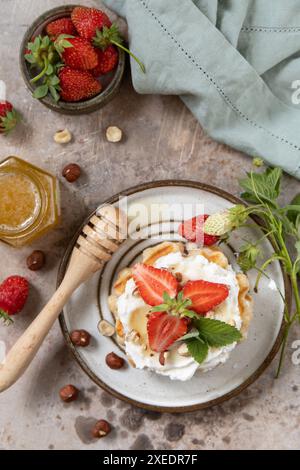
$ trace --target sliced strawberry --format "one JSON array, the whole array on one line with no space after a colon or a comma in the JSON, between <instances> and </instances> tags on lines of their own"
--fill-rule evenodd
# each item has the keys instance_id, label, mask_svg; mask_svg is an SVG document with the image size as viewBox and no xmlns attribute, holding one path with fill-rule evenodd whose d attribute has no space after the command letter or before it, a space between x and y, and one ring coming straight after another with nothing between
<instances>
[{"instance_id":1,"label":"sliced strawberry","mask_svg":"<svg viewBox=\"0 0 300 470\"><path fill-rule=\"evenodd\" d=\"M197 216L185 221L179 225L178 231L180 235L189 241L193 242L197 242L197 243L202 245L209 246L213 245L217 243L219 239L219 237L211 235L205 234L203 231L203 227L204 223L209 216L208 214L206 214Z\"/></svg>"},{"instance_id":2,"label":"sliced strawberry","mask_svg":"<svg viewBox=\"0 0 300 470\"><path fill-rule=\"evenodd\" d=\"M172 298L176 297L179 285L177 280L171 273L164 269L159 269L140 263L133 266L133 277L141 296L146 303L152 306L160 305L163 301L163 293L165 292Z\"/></svg>"},{"instance_id":3,"label":"sliced strawberry","mask_svg":"<svg viewBox=\"0 0 300 470\"><path fill-rule=\"evenodd\" d=\"M192 302L190 309L201 315L203 315L220 304L228 297L229 293L229 289L227 285L219 283L214 283L202 280L197 280L195 281L188 281L185 285L183 289L183 293L185 298L189 298Z\"/></svg>"},{"instance_id":4,"label":"sliced strawberry","mask_svg":"<svg viewBox=\"0 0 300 470\"><path fill-rule=\"evenodd\" d=\"M175 341L181 337L186 334L188 326L188 322L186 318L180 318L176 316L169 314L165 312L155 312L150 315L147 324L147 328L149 344L152 350L156 352L162 352L167 350Z\"/></svg>"}]
</instances>

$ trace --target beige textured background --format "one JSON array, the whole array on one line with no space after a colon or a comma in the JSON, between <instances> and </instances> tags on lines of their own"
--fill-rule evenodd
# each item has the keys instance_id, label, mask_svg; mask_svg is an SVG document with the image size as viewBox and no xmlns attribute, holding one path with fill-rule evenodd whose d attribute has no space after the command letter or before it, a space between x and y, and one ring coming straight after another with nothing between
<instances>
[{"instance_id":1,"label":"beige textured background","mask_svg":"<svg viewBox=\"0 0 300 470\"><path fill-rule=\"evenodd\" d=\"M58 263L61 255L72 234L84 217L104 199L125 188L146 181L168 178L192 179L216 185L238 195L238 179L251 165L251 159L236 151L212 141L177 97L139 96L133 91L129 75L125 80L119 96L101 111L88 116L68 117L54 114L32 99L21 79L18 67L18 48L25 30L35 17L50 8L67 2L59 0L0 0L0 78L7 83L8 96L22 112L24 120L16 132L7 138L0 137L0 160L9 155L18 155L53 172L60 178L62 198L62 225L33 246L47 252L48 261L46 269L37 273L28 272L24 262L32 247L16 250L0 245L0 278L17 273L28 277L32 286L30 299L24 311L8 329L0 324L0 339L9 347L39 311L54 290ZM258 381L238 397L220 406L206 410L183 415L149 413L129 406L113 398L95 386L84 374L69 355L57 323L26 375L10 390L0 396L0 449L251 449L291 449L300 447L300 368L291 363L291 341L300 337L300 331L295 331L289 345L283 374L279 380L274 380L275 362ZM92 441L89 436L90 425L94 419L106 418L114 425L114 431L102 441ZM62 385L72 382L82 390L82 398L77 402L67 405L60 403L58 391ZM84 176L74 185L69 185L60 177L63 166L69 162L78 162L84 170ZM126 137L120 145L108 144L103 134L108 125L118 125L123 129ZM53 132L66 127L74 133L74 140L66 147L61 147L53 142ZM287 201L300 187L296 180L286 176L284 183L284 197ZM88 5L99 5L99 1L82 1Z\"/></svg>"}]
</instances>

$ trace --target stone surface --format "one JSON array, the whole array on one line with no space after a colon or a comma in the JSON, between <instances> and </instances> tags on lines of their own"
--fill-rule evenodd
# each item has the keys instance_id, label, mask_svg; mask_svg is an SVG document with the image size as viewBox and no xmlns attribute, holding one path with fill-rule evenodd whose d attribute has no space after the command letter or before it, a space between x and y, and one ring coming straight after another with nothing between
<instances>
[{"instance_id":1,"label":"stone surface","mask_svg":"<svg viewBox=\"0 0 300 470\"><path fill-rule=\"evenodd\" d=\"M15 273L27 276L32 286L29 301L24 311L10 328L0 325L0 338L8 349L36 315L54 291L58 264L62 253L75 229L80 225L84 217L103 200L119 191L142 182L170 178L192 179L216 185L238 195L238 180L251 165L251 159L236 151L212 141L177 97L159 96L140 96L133 91L128 73L118 97L101 111L87 116L70 117L55 114L31 98L21 79L18 68L18 49L23 34L33 18L49 8L69 2L61 0L9 0L0 0L0 57L0 78L6 82L8 96L23 114L23 122L12 136L1 138L0 160L9 155L17 155L56 174L60 178L62 203L62 224L53 232L30 247L17 250L1 245L0 279ZM71 358L65 345L57 322L27 373L14 387L0 396L0 436L1 448L8 449L213 449L286 449L299 448L300 438L300 387L299 370L291 361L291 343L300 333L296 328L290 340L284 369L280 379L274 380L275 362L258 381L237 397L220 406L202 411L179 415L152 413L137 409L115 399L96 387ZM47 255L47 267L38 272L27 271L26 258L33 249L43 249ZM106 419L113 424L113 432L106 438L96 442L91 438L89 430L97 419ZM62 168L69 162L78 162L84 171L83 177L71 186L60 176ZM81 398L76 402L64 405L57 395L60 387L71 382L81 389ZM105 138L105 131L108 125L116 125L124 131L125 139L119 144L108 143ZM56 130L67 128L75 135L73 141L66 146L60 146L52 140ZM300 188L299 182L289 177L284 178L284 199L289 200ZM88 5L99 5L98 1L83 1Z\"/></svg>"}]
</instances>

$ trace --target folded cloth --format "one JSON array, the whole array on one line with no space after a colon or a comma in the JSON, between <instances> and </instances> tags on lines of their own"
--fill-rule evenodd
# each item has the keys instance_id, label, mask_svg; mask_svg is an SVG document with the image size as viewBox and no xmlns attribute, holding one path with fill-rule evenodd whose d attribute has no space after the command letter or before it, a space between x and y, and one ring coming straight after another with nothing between
<instances>
[{"instance_id":1,"label":"folded cloth","mask_svg":"<svg viewBox=\"0 0 300 470\"><path fill-rule=\"evenodd\" d=\"M300 178L300 19L299 0L103 0L107 6L126 18L128 23L130 48L146 65L146 74L142 73L138 65L131 59L133 82L136 92L143 93L174 94L179 95L205 129L213 138L254 156L261 156L268 164L281 167L289 173Z\"/></svg>"}]
</instances>

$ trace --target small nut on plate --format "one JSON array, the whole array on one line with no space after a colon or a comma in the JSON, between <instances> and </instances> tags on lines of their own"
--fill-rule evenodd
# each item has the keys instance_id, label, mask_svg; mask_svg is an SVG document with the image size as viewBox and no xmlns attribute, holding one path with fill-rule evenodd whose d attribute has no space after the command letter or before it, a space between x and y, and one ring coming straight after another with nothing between
<instances>
[{"instance_id":1,"label":"small nut on plate","mask_svg":"<svg viewBox=\"0 0 300 470\"><path fill-rule=\"evenodd\" d=\"M160 352L159 357L159 361L162 366L166 365L165 364L166 359L168 355L168 352L166 351L162 352Z\"/></svg>"},{"instance_id":2,"label":"small nut on plate","mask_svg":"<svg viewBox=\"0 0 300 470\"><path fill-rule=\"evenodd\" d=\"M175 276L178 282L182 282L182 280L183 278L181 273L179 272L175 272Z\"/></svg>"},{"instance_id":3,"label":"small nut on plate","mask_svg":"<svg viewBox=\"0 0 300 470\"><path fill-rule=\"evenodd\" d=\"M26 261L28 269L35 271L40 270L45 264L45 255L43 251L39 250L35 250L28 256Z\"/></svg>"},{"instance_id":4,"label":"small nut on plate","mask_svg":"<svg viewBox=\"0 0 300 470\"><path fill-rule=\"evenodd\" d=\"M117 306L117 297L113 294L108 297L108 306L112 314L116 317L118 311Z\"/></svg>"},{"instance_id":5,"label":"small nut on plate","mask_svg":"<svg viewBox=\"0 0 300 470\"><path fill-rule=\"evenodd\" d=\"M187 345L184 343L180 345L177 351L180 356L186 357L190 356L190 353L189 353Z\"/></svg>"},{"instance_id":6,"label":"small nut on plate","mask_svg":"<svg viewBox=\"0 0 300 470\"><path fill-rule=\"evenodd\" d=\"M62 170L62 175L68 182L72 183L76 181L80 176L81 174L81 170L80 166L75 163L71 163L64 167L63 172Z\"/></svg>"},{"instance_id":7,"label":"small nut on plate","mask_svg":"<svg viewBox=\"0 0 300 470\"><path fill-rule=\"evenodd\" d=\"M120 369L124 366L125 362L124 359L119 356L113 352L110 352L106 357L106 363L109 368L114 369Z\"/></svg>"},{"instance_id":8,"label":"small nut on plate","mask_svg":"<svg viewBox=\"0 0 300 470\"><path fill-rule=\"evenodd\" d=\"M109 126L106 131L106 137L109 142L115 143L120 142L122 138L122 134L123 134L121 129L115 126Z\"/></svg>"},{"instance_id":9,"label":"small nut on plate","mask_svg":"<svg viewBox=\"0 0 300 470\"><path fill-rule=\"evenodd\" d=\"M115 328L112 324L105 320L101 320L98 324L98 329L100 333L104 336L108 336L109 337L114 335L115 333Z\"/></svg>"},{"instance_id":10,"label":"small nut on plate","mask_svg":"<svg viewBox=\"0 0 300 470\"><path fill-rule=\"evenodd\" d=\"M62 401L67 402L71 402L76 400L78 396L79 392L79 390L73 385L69 384L61 388L59 394Z\"/></svg>"},{"instance_id":11,"label":"small nut on plate","mask_svg":"<svg viewBox=\"0 0 300 470\"><path fill-rule=\"evenodd\" d=\"M132 342L135 344L139 344L141 338L139 333L135 330L131 330L129 334L127 336L127 341L131 341Z\"/></svg>"},{"instance_id":12,"label":"small nut on plate","mask_svg":"<svg viewBox=\"0 0 300 470\"><path fill-rule=\"evenodd\" d=\"M102 419L102 420L97 421L93 428L92 429L92 436L95 438L102 438L104 437L111 432L111 427L109 423L105 420Z\"/></svg>"},{"instance_id":13,"label":"small nut on plate","mask_svg":"<svg viewBox=\"0 0 300 470\"><path fill-rule=\"evenodd\" d=\"M65 144L70 142L72 138L72 135L68 129L63 129L65 130L60 130L55 133L54 136L54 141L57 143L61 144Z\"/></svg>"},{"instance_id":14,"label":"small nut on plate","mask_svg":"<svg viewBox=\"0 0 300 470\"><path fill-rule=\"evenodd\" d=\"M81 347L85 347L89 345L90 343L91 335L87 331L82 329L83 330L75 330L71 332L70 337L71 341L73 345Z\"/></svg>"}]
</instances>

